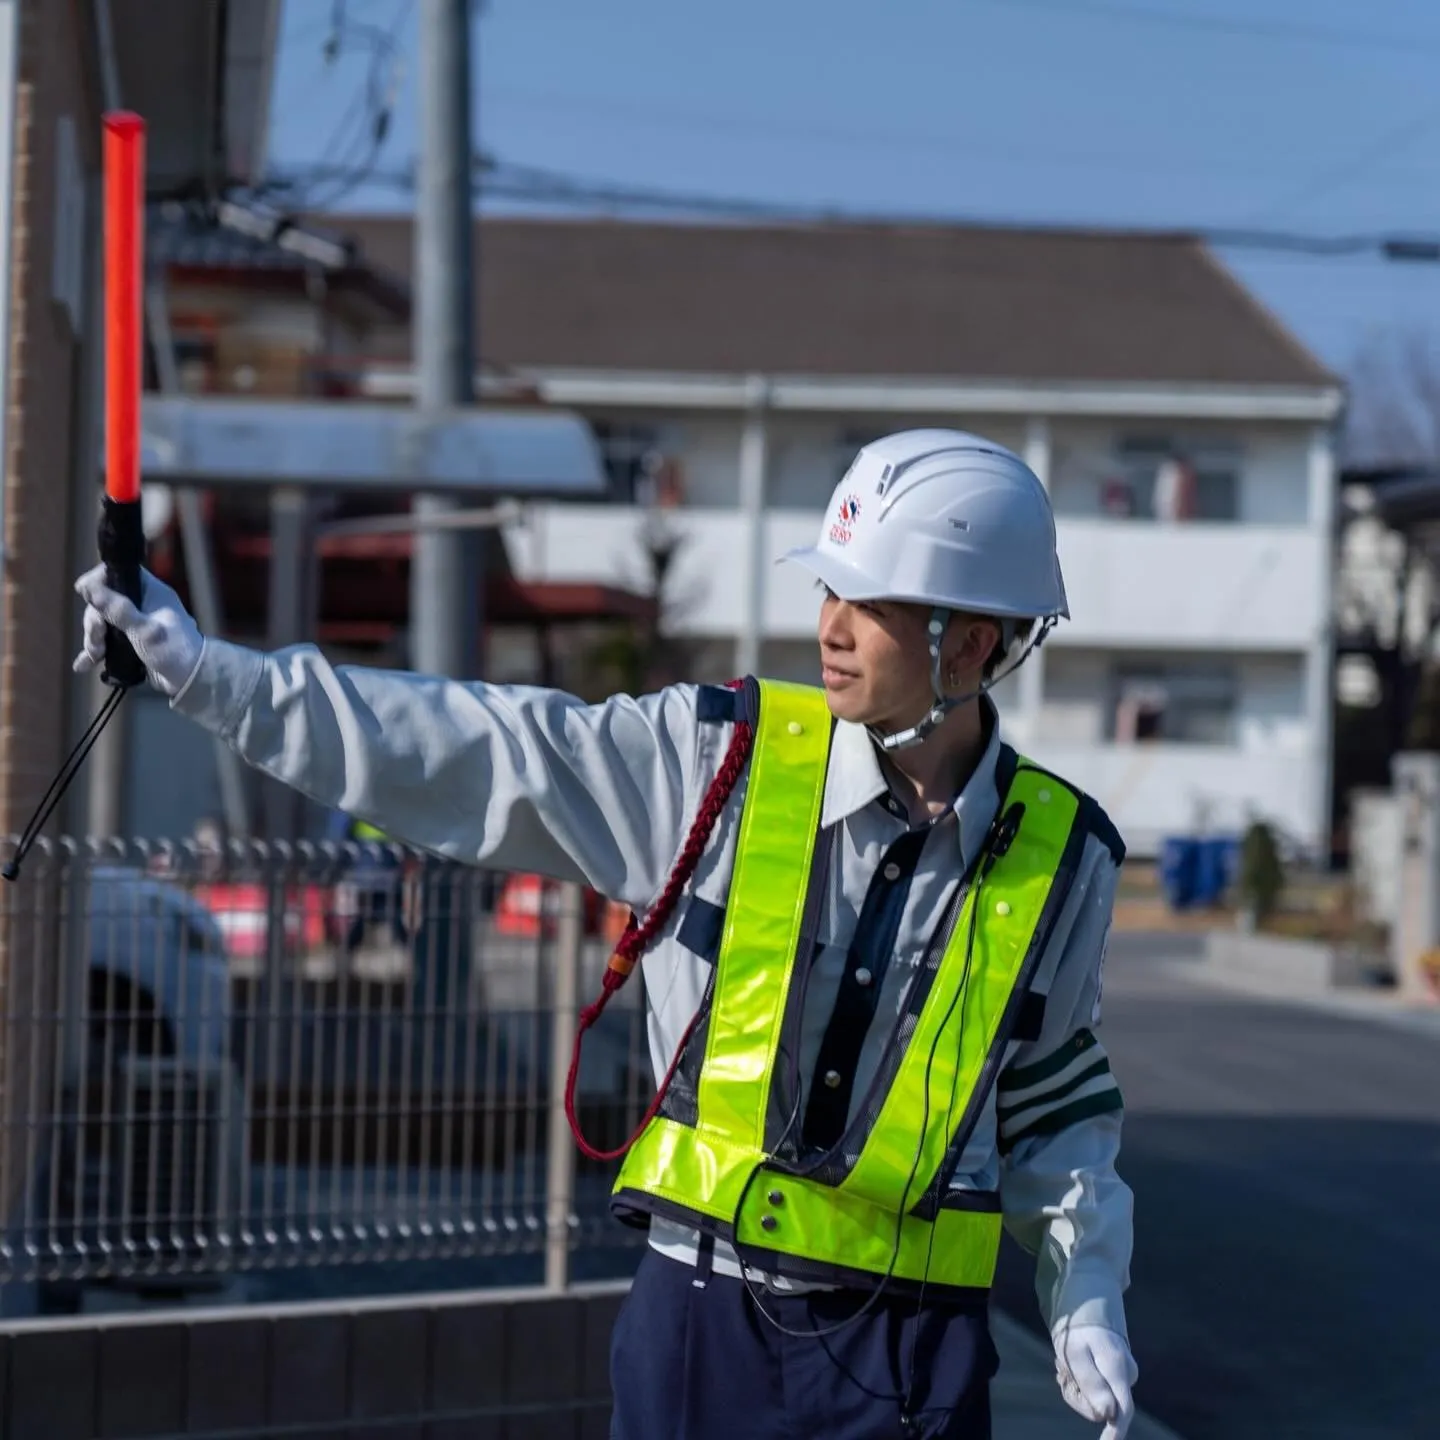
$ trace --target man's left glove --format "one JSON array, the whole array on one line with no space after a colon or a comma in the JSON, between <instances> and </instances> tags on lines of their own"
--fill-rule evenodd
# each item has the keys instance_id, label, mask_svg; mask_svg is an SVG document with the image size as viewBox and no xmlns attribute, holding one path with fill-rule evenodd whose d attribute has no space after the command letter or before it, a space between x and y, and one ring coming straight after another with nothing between
<instances>
[{"instance_id":1,"label":"man's left glove","mask_svg":"<svg viewBox=\"0 0 1440 1440\"><path fill-rule=\"evenodd\" d=\"M1138 1376L1138 1368L1125 1338L1111 1330L1097 1324L1059 1325L1053 1333L1058 1378L1062 1394L1069 1407L1089 1420L1106 1425L1099 1440L1123 1440L1133 1419L1134 1407L1131 1390Z\"/></svg>"}]
</instances>

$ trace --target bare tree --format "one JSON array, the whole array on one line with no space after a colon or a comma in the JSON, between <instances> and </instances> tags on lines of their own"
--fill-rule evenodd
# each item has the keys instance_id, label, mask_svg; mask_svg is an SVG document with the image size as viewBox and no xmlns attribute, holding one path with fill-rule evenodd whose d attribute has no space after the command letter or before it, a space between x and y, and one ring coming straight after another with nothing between
<instances>
[{"instance_id":1,"label":"bare tree","mask_svg":"<svg viewBox=\"0 0 1440 1440\"><path fill-rule=\"evenodd\" d=\"M1409 527L1388 544L1377 537L1374 517L1354 516L1341 539L1341 562L1336 586L1338 615L1353 635L1368 635L1388 700L1382 731L1389 748L1440 748L1440 674L1433 659L1440 630L1440 591L1433 583L1436 532L1433 526ZM1344 461L1351 467L1369 468L1409 466L1440 468L1440 335L1420 328L1378 333L1359 348L1350 368L1349 402L1343 445ZM1368 530L1368 546L1381 567L1369 576L1343 562L1352 541L1361 539L1360 530ZM1422 636L1407 633L1407 598L1416 582L1429 601ZM1344 716L1340 719L1355 725L1366 717Z\"/></svg>"},{"instance_id":2,"label":"bare tree","mask_svg":"<svg viewBox=\"0 0 1440 1440\"><path fill-rule=\"evenodd\" d=\"M1440 334L1418 329L1377 333L1360 347L1350 367L1350 395L1344 442L1345 460L1351 465L1440 464Z\"/></svg>"}]
</instances>

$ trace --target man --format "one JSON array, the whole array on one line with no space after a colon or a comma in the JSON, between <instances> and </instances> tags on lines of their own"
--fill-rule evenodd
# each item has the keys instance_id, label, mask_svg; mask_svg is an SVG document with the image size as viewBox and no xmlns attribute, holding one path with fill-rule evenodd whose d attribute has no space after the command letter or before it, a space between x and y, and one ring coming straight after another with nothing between
<instances>
[{"instance_id":1,"label":"man","mask_svg":"<svg viewBox=\"0 0 1440 1440\"><path fill-rule=\"evenodd\" d=\"M1135 1373L1122 1310L1131 1248L1131 1195L1114 1170L1120 1137L1121 1097L1094 1031L1121 841L1096 804L1002 745L989 689L1002 664L1068 614L1047 494L1018 456L967 433L929 429L893 435L863 449L834 494L817 546L789 555L820 583L822 691L750 681L732 688L686 685L589 706L559 692L331 667L311 645L264 654L202 637L171 591L147 577L143 611L106 589L98 570L77 584L89 604L80 669L99 662L107 621L121 627L176 710L223 737L252 765L403 840L466 861L583 881L644 917L622 944L606 993L645 947L650 1049L665 1099L628 1154L612 1197L617 1214L649 1229L649 1245L613 1337L614 1436L622 1440L706 1440L735 1432L751 1437L990 1436L988 1385L997 1363L986 1317L1001 1224L1037 1257L1036 1284L1066 1401L1118 1440L1130 1424Z\"/></svg>"}]
</instances>

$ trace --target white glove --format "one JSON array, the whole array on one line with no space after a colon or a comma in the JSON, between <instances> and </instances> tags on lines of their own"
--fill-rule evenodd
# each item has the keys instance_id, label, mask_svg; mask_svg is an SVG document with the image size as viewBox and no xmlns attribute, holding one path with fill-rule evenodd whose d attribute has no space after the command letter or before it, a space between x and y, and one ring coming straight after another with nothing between
<instances>
[{"instance_id":1,"label":"white glove","mask_svg":"<svg viewBox=\"0 0 1440 1440\"><path fill-rule=\"evenodd\" d=\"M199 664L204 643L200 631L173 589L142 568L142 604L137 608L129 598L107 586L103 564L78 577L74 589L87 603L83 624L83 647L72 664L77 673L89 672L103 664L107 622L124 633L144 666L151 684L171 698L185 686Z\"/></svg>"},{"instance_id":2,"label":"white glove","mask_svg":"<svg viewBox=\"0 0 1440 1440\"><path fill-rule=\"evenodd\" d=\"M1123 1440L1133 1419L1134 1407L1131 1390L1139 1371L1125 1338L1098 1324L1063 1325L1053 1332L1058 1378L1062 1395L1070 1408L1088 1420L1106 1424L1100 1440Z\"/></svg>"}]
</instances>

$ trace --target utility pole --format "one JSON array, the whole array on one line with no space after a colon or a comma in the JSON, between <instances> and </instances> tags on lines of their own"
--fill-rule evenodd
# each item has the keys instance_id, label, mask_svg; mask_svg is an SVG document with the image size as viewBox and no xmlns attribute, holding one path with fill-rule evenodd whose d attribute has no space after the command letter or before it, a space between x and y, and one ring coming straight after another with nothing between
<instances>
[{"instance_id":1,"label":"utility pole","mask_svg":"<svg viewBox=\"0 0 1440 1440\"><path fill-rule=\"evenodd\" d=\"M739 481L744 540L746 584L743 594L742 613L733 669L736 676L759 674L764 633L768 560L765 552L767 471L769 467L769 431L770 383L765 377L756 375L747 380L747 401L740 446Z\"/></svg>"},{"instance_id":2,"label":"utility pole","mask_svg":"<svg viewBox=\"0 0 1440 1440\"><path fill-rule=\"evenodd\" d=\"M418 296L415 350L417 407L426 418L473 403L474 319L472 261L473 228L471 128L471 0L423 0L420 7L419 84L422 147L415 231L415 268ZM462 530L422 525L414 534L410 575L411 667L425 673L471 679L478 657L477 639L482 591L477 538ZM416 495L413 508L418 519L437 518L458 507L453 496Z\"/></svg>"}]
</instances>

